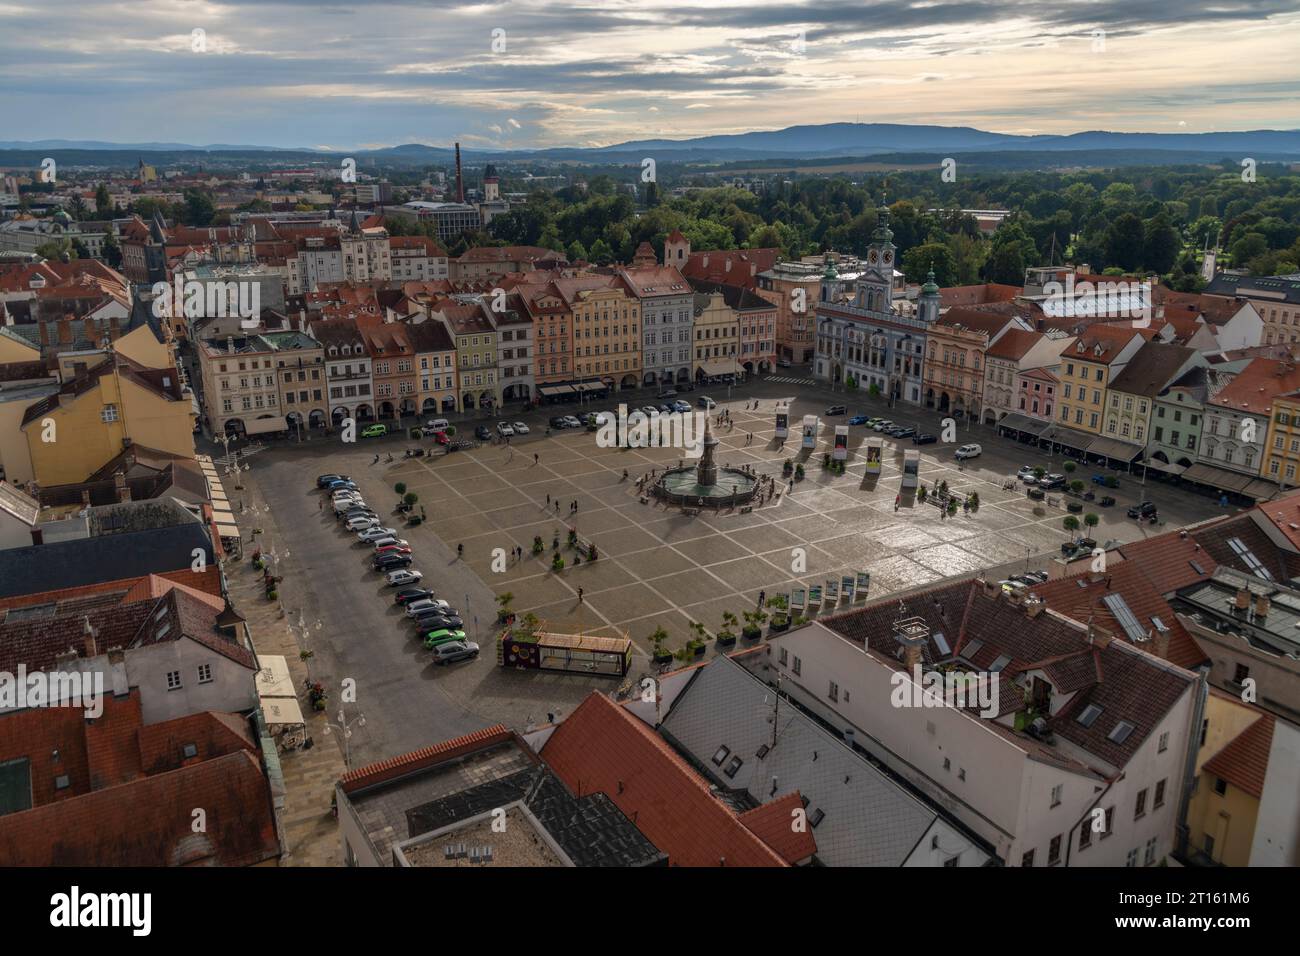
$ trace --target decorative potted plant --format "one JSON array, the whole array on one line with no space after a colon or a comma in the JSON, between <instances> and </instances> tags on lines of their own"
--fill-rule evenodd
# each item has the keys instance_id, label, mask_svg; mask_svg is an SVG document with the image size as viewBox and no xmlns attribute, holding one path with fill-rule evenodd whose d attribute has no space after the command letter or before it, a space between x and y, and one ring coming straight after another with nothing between
<instances>
[{"instance_id":1,"label":"decorative potted plant","mask_svg":"<svg viewBox=\"0 0 1300 956\"><path fill-rule=\"evenodd\" d=\"M1067 474L1073 474L1077 467L1074 461L1068 460L1064 462L1063 469Z\"/></svg>"},{"instance_id":2,"label":"decorative potted plant","mask_svg":"<svg viewBox=\"0 0 1300 956\"><path fill-rule=\"evenodd\" d=\"M1033 469L1033 474L1037 480L1041 480L1046 473L1045 469L1041 466L1035 466Z\"/></svg>"},{"instance_id":3,"label":"decorative potted plant","mask_svg":"<svg viewBox=\"0 0 1300 956\"><path fill-rule=\"evenodd\" d=\"M688 643L687 647L691 655L698 657L703 655L706 648L706 630L705 626L702 622L692 621L690 626L697 636Z\"/></svg>"},{"instance_id":4,"label":"decorative potted plant","mask_svg":"<svg viewBox=\"0 0 1300 956\"><path fill-rule=\"evenodd\" d=\"M782 472L785 477L789 477L794 471L794 464L792 459L786 459L783 464L782 468Z\"/></svg>"},{"instance_id":5,"label":"decorative potted plant","mask_svg":"<svg viewBox=\"0 0 1300 956\"><path fill-rule=\"evenodd\" d=\"M1071 481L1069 486L1072 493L1079 496L1083 491L1085 487L1085 483L1081 479L1076 479Z\"/></svg>"},{"instance_id":6,"label":"decorative potted plant","mask_svg":"<svg viewBox=\"0 0 1300 956\"><path fill-rule=\"evenodd\" d=\"M327 695L324 686L321 682L313 682L308 679L307 684L309 702L313 709L317 711L323 711L327 705Z\"/></svg>"},{"instance_id":7,"label":"decorative potted plant","mask_svg":"<svg viewBox=\"0 0 1300 956\"><path fill-rule=\"evenodd\" d=\"M1099 516L1094 513L1088 513L1083 516L1083 523L1086 525L1090 532L1099 524Z\"/></svg>"},{"instance_id":8,"label":"decorative potted plant","mask_svg":"<svg viewBox=\"0 0 1300 956\"><path fill-rule=\"evenodd\" d=\"M588 547L588 561L596 561L598 557L597 547L593 541Z\"/></svg>"},{"instance_id":9,"label":"decorative potted plant","mask_svg":"<svg viewBox=\"0 0 1300 956\"><path fill-rule=\"evenodd\" d=\"M971 512L974 513L978 511L980 504L980 498L978 492L972 492L968 497L968 504Z\"/></svg>"},{"instance_id":10,"label":"decorative potted plant","mask_svg":"<svg viewBox=\"0 0 1300 956\"><path fill-rule=\"evenodd\" d=\"M544 550L544 544L542 538L539 536L535 536L532 545L532 552L535 556L541 554Z\"/></svg>"},{"instance_id":11,"label":"decorative potted plant","mask_svg":"<svg viewBox=\"0 0 1300 956\"><path fill-rule=\"evenodd\" d=\"M1073 515L1067 515L1063 521L1063 527L1073 536L1078 530L1080 526L1080 522L1078 518Z\"/></svg>"},{"instance_id":12,"label":"decorative potted plant","mask_svg":"<svg viewBox=\"0 0 1300 956\"><path fill-rule=\"evenodd\" d=\"M670 662L673 658L673 654L665 648L669 635L663 627L659 625L650 637L653 646L652 659L655 664L662 664Z\"/></svg>"},{"instance_id":13,"label":"decorative potted plant","mask_svg":"<svg viewBox=\"0 0 1300 956\"><path fill-rule=\"evenodd\" d=\"M515 616L510 606L514 596L511 592L505 592L495 597L498 604L498 623L504 625L508 625Z\"/></svg>"},{"instance_id":14,"label":"decorative potted plant","mask_svg":"<svg viewBox=\"0 0 1300 956\"><path fill-rule=\"evenodd\" d=\"M802 481L805 476L805 471L802 464L798 464L795 468L794 476L796 481Z\"/></svg>"},{"instance_id":15,"label":"decorative potted plant","mask_svg":"<svg viewBox=\"0 0 1300 956\"><path fill-rule=\"evenodd\" d=\"M715 635L716 643L721 646L733 646L736 640L736 635L733 628L737 626L739 622L736 616L732 612L728 611L723 613L722 618L723 627Z\"/></svg>"},{"instance_id":16,"label":"decorative potted plant","mask_svg":"<svg viewBox=\"0 0 1300 956\"><path fill-rule=\"evenodd\" d=\"M414 492L407 492L403 498L403 510L409 512L419 500L419 496Z\"/></svg>"},{"instance_id":17,"label":"decorative potted plant","mask_svg":"<svg viewBox=\"0 0 1300 956\"><path fill-rule=\"evenodd\" d=\"M558 573L564 569L565 565L565 561L557 551L553 556L553 559L551 565L551 570Z\"/></svg>"},{"instance_id":18,"label":"decorative potted plant","mask_svg":"<svg viewBox=\"0 0 1300 956\"><path fill-rule=\"evenodd\" d=\"M926 502L928 493L924 485L922 485L918 488L917 497L919 502L924 503Z\"/></svg>"},{"instance_id":19,"label":"decorative potted plant","mask_svg":"<svg viewBox=\"0 0 1300 956\"><path fill-rule=\"evenodd\" d=\"M762 634L762 624L766 623L769 617L767 613L761 610L743 612L745 623L741 633L742 637L746 640L758 640Z\"/></svg>"},{"instance_id":20,"label":"decorative potted plant","mask_svg":"<svg viewBox=\"0 0 1300 956\"><path fill-rule=\"evenodd\" d=\"M773 609L770 624L770 632L775 633L783 632L788 629L790 622L788 614L788 599L783 595L774 595L767 600L767 606Z\"/></svg>"},{"instance_id":21,"label":"decorative potted plant","mask_svg":"<svg viewBox=\"0 0 1300 956\"><path fill-rule=\"evenodd\" d=\"M950 517L955 515L958 509L958 505L955 498L949 498L947 504L946 509L947 513Z\"/></svg>"}]
</instances>

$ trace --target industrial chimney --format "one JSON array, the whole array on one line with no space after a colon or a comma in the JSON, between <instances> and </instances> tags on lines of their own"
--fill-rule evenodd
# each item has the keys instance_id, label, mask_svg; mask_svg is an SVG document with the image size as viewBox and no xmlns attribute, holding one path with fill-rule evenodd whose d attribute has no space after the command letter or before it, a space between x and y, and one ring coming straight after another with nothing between
<instances>
[{"instance_id":1,"label":"industrial chimney","mask_svg":"<svg viewBox=\"0 0 1300 956\"><path fill-rule=\"evenodd\" d=\"M464 196L461 157L459 143L457 142L455 146L456 182L457 202L464 203Z\"/></svg>"}]
</instances>

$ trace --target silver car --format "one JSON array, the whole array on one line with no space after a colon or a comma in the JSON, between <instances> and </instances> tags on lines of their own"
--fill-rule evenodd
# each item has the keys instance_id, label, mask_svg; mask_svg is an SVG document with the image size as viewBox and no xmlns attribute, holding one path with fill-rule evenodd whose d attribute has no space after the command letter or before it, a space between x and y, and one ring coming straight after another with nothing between
<instances>
[{"instance_id":1,"label":"silver car","mask_svg":"<svg viewBox=\"0 0 1300 956\"><path fill-rule=\"evenodd\" d=\"M471 641L453 641L433 647L433 662L438 665L444 665L464 660L476 658L479 653L479 645Z\"/></svg>"}]
</instances>

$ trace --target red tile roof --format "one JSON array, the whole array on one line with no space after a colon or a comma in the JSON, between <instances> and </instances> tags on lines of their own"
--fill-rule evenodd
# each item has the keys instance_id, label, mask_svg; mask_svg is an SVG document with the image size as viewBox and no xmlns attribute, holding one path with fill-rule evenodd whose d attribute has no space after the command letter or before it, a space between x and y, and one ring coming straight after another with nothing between
<instances>
[{"instance_id":1,"label":"red tile roof","mask_svg":"<svg viewBox=\"0 0 1300 956\"><path fill-rule=\"evenodd\" d=\"M802 795L796 790L777 799L750 810L740 815L739 820L761 840L785 859L787 863L794 865L807 861L816 853L816 843L810 828L805 824L801 831L796 831L794 824L796 811L803 812Z\"/></svg>"},{"instance_id":2,"label":"red tile roof","mask_svg":"<svg viewBox=\"0 0 1300 956\"><path fill-rule=\"evenodd\" d=\"M1203 764L1202 771L1214 774L1258 799L1262 796L1269 763L1270 749L1275 727L1274 716L1259 710L1257 719L1216 754Z\"/></svg>"},{"instance_id":3,"label":"red tile roof","mask_svg":"<svg viewBox=\"0 0 1300 956\"><path fill-rule=\"evenodd\" d=\"M593 692L557 727L541 750L541 757L574 794L580 797L598 791L604 793L658 849L668 854L671 866L784 866L787 860L750 830L732 810L712 794L709 784L695 773L669 745L642 722L599 692Z\"/></svg>"},{"instance_id":4,"label":"red tile roof","mask_svg":"<svg viewBox=\"0 0 1300 956\"><path fill-rule=\"evenodd\" d=\"M1300 387L1300 367L1293 363L1264 358L1256 358L1240 371L1234 379L1209 400L1209 404L1239 412L1261 415L1270 415L1272 400L1275 394L1290 392Z\"/></svg>"},{"instance_id":5,"label":"red tile roof","mask_svg":"<svg viewBox=\"0 0 1300 956\"><path fill-rule=\"evenodd\" d=\"M339 784L346 793L353 793L359 790L396 779L460 756L504 742L513 736L504 725L497 724L477 731L425 748L349 771L340 779Z\"/></svg>"},{"instance_id":6,"label":"red tile roof","mask_svg":"<svg viewBox=\"0 0 1300 956\"><path fill-rule=\"evenodd\" d=\"M753 291L757 284L757 275L772 268L779 257L779 249L716 250L693 252L680 271L687 278L742 286Z\"/></svg>"},{"instance_id":7,"label":"red tile roof","mask_svg":"<svg viewBox=\"0 0 1300 956\"><path fill-rule=\"evenodd\" d=\"M1043 333L1022 329L1012 328L1003 333L994 344L986 348L986 357L1018 361L1043 339Z\"/></svg>"}]
</instances>

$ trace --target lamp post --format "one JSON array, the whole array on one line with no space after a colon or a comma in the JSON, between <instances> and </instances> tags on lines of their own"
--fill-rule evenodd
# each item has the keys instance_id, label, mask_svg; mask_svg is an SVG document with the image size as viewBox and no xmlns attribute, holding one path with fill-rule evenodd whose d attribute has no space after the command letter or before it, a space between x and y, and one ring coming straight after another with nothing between
<instances>
[{"instance_id":1,"label":"lamp post","mask_svg":"<svg viewBox=\"0 0 1300 956\"><path fill-rule=\"evenodd\" d=\"M331 734L332 729L338 731L342 734L344 751L345 767L350 769L350 741L353 726L361 727L365 725L366 721L364 714L360 714L351 721L346 720L344 709L341 705L337 715L337 723L327 720L323 733L327 736Z\"/></svg>"}]
</instances>

